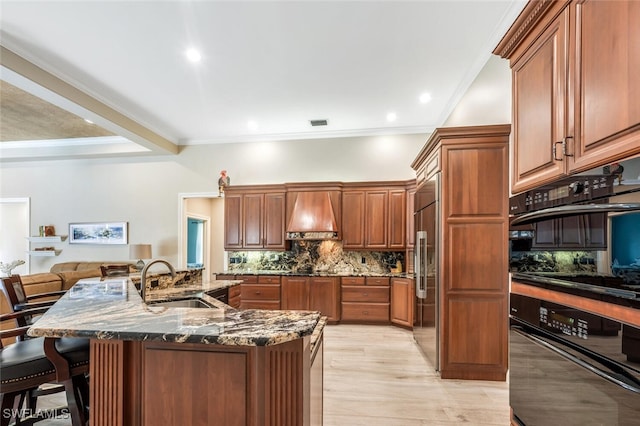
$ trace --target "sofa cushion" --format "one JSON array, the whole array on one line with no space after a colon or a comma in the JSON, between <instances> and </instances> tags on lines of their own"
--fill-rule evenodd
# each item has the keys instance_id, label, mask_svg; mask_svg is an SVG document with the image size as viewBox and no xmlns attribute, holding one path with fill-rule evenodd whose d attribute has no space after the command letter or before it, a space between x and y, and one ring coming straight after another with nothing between
<instances>
[{"instance_id":1,"label":"sofa cushion","mask_svg":"<svg viewBox=\"0 0 640 426\"><path fill-rule=\"evenodd\" d=\"M67 290L71 288L79 280L84 278L88 278L101 277L101 271L99 267L96 269L86 269L74 271L59 272L57 275L61 278L62 282L62 290Z\"/></svg>"},{"instance_id":2,"label":"sofa cushion","mask_svg":"<svg viewBox=\"0 0 640 426\"><path fill-rule=\"evenodd\" d=\"M65 272L72 271L95 270L99 270L100 266L107 265L114 265L129 264L132 269L134 266L134 262L122 261L75 261L71 262L63 262L54 264L50 269L50 272L55 273Z\"/></svg>"}]
</instances>

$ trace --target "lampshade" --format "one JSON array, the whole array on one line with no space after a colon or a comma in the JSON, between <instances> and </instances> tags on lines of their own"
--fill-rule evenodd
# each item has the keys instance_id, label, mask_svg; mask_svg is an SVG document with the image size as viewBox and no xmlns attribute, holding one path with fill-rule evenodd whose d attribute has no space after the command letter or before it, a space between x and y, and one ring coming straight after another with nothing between
<instances>
[{"instance_id":1,"label":"lampshade","mask_svg":"<svg viewBox=\"0 0 640 426\"><path fill-rule=\"evenodd\" d=\"M130 244L130 259L152 259L152 253L151 244Z\"/></svg>"}]
</instances>

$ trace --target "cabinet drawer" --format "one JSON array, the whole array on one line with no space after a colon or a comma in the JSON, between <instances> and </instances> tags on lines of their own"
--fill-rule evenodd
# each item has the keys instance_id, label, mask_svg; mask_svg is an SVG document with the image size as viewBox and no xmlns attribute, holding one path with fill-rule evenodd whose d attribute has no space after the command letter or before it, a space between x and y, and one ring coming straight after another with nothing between
<instances>
[{"instance_id":1,"label":"cabinet drawer","mask_svg":"<svg viewBox=\"0 0 640 426\"><path fill-rule=\"evenodd\" d=\"M239 297L241 293L241 287L240 285L236 285L228 288L228 293L229 299L236 297Z\"/></svg>"},{"instance_id":2,"label":"cabinet drawer","mask_svg":"<svg viewBox=\"0 0 640 426\"><path fill-rule=\"evenodd\" d=\"M364 285L365 283L365 277L342 277L341 280L342 285Z\"/></svg>"},{"instance_id":3,"label":"cabinet drawer","mask_svg":"<svg viewBox=\"0 0 640 426\"><path fill-rule=\"evenodd\" d=\"M389 287L374 287L356 286L352 287L348 286L342 286L342 300L345 302L356 302L379 303L389 303Z\"/></svg>"},{"instance_id":4,"label":"cabinet drawer","mask_svg":"<svg viewBox=\"0 0 640 426\"><path fill-rule=\"evenodd\" d=\"M234 275L221 274L217 274L219 275L216 275L216 280L235 280Z\"/></svg>"},{"instance_id":5,"label":"cabinet drawer","mask_svg":"<svg viewBox=\"0 0 640 426\"><path fill-rule=\"evenodd\" d=\"M251 300L271 300L279 302L280 298L280 286L271 285L251 284L241 284L241 297L242 301Z\"/></svg>"},{"instance_id":6,"label":"cabinet drawer","mask_svg":"<svg viewBox=\"0 0 640 426\"><path fill-rule=\"evenodd\" d=\"M241 309L259 309L276 310L280 310L280 301L269 301L247 300L241 300L240 305Z\"/></svg>"},{"instance_id":7,"label":"cabinet drawer","mask_svg":"<svg viewBox=\"0 0 640 426\"><path fill-rule=\"evenodd\" d=\"M390 284L390 278L388 277L366 277L365 281L365 285L370 286L389 286Z\"/></svg>"},{"instance_id":8,"label":"cabinet drawer","mask_svg":"<svg viewBox=\"0 0 640 426\"><path fill-rule=\"evenodd\" d=\"M342 302L342 321L383 322L389 322L389 313L390 305L387 303L372 304L364 303L356 303Z\"/></svg>"},{"instance_id":9,"label":"cabinet drawer","mask_svg":"<svg viewBox=\"0 0 640 426\"><path fill-rule=\"evenodd\" d=\"M241 280L243 280L243 283L258 283L258 276L254 275L238 275L237 274L236 279Z\"/></svg>"},{"instance_id":10,"label":"cabinet drawer","mask_svg":"<svg viewBox=\"0 0 640 426\"><path fill-rule=\"evenodd\" d=\"M280 276L259 276L258 279L258 283L263 284L279 284L280 282Z\"/></svg>"}]
</instances>

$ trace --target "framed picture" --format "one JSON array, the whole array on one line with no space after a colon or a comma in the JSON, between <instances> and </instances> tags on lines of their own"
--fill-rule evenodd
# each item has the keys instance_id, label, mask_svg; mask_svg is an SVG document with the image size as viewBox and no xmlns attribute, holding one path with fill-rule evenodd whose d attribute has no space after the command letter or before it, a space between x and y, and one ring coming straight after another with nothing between
<instances>
[{"instance_id":1,"label":"framed picture","mask_svg":"<svg viewBox=\"0 0 640 426\"><path fill-rule=\"evenodd\" d=\"M69 223L69 242L72 244L107 244L111 245L124 244L128 244L128 226L127 222L103 222L99 223Z\"/></svg>"}]
</instances>

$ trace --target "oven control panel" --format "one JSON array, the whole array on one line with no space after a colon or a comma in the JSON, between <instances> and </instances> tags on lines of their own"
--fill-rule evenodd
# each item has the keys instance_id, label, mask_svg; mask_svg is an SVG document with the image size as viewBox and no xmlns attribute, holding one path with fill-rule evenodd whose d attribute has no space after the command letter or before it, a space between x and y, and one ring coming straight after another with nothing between
<instances>
[{"instance_id":1,"label":"oven control panel","mask_svg":"<svg viewBox=\"0 0 640 426\"><path fill-rule=\"evenodd\" d=\"M588 339L588 324L586 320L569 316L565 313L561 312L542 306L540 308L540 324L545 326L547 328L566 335L584 339Z\"/></svg>"},{"instance_id":2,"label":"oven control panel","mask_svg":"<svg viewBox=\"0 0 640 426\"><path fill-rule=\"evenodd\" d=\"M510 214L515 215L553 207L586 202L597 199L609 197L614 194L614 187L615 175L580 175L568 177L555 182L514 196L510 198Z\"/></svg>"}]
</instances>

